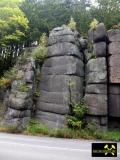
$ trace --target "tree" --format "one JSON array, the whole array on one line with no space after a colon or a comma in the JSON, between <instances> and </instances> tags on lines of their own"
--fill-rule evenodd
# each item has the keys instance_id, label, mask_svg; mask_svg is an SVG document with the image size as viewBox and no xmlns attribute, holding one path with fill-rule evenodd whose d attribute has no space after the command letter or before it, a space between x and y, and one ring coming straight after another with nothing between
<instances>
[{"instance_id":1,"label":"tree","mask_svg":"<svg viewBox=\"0 0 120 160\"><path fill-rule=\"evenodd\" d=\"M118 24L120 21L120 1L118 0L97 0L98 6L96 7L92 7L91 10L91 16L99 20L99 22L101 22L105 23L105 24L108 30L109 29L113 27L111 26Z\"/></svg>"},{"instance_id":2,"label":"tree","mask_svg":"<svg viewBox=\"0 0 120 160\"><path fill-rule=\"evenodd\" d=\"M17 7L8 7L4 6L6 7L0 7L0 44L3 45L9 45L21 43L22 39L23 41L25 37L25 33L27 32L28 28L28 21L24 14L19 8L19 7L15 6Z\"/></svg>"},{"instance_id":3,"label":"tree","mask_svg":"<svg viewBox=\"0 0 120 160\"><path fill-rule=\"evenodd\" d=\"M29 28L28 25L28 19L26 18L24 13L20 10L19 5L19 0L10 0L12 1L6 0L1 0L0 3L0 52L1 50L0 58L0 62L1 66L0 68L3 68L0 70L1 74L3 70L7 69L12 66L13 60L12 62L13 58L14 50L17 51L18 45L22 44L26 37L26 34Z\"/></svg>"}]
</instances>

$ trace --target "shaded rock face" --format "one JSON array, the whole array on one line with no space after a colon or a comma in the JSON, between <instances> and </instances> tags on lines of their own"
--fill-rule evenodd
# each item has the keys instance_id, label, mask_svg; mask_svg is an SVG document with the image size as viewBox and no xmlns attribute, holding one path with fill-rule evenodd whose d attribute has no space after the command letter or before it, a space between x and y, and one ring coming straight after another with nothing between
<instances>
[{"instance_id":1,"label":"shaded rock face","mask_svg":"<svg viewBox=\"0 0 120 160\"><path fill-rule=\"evenodd\" d=\"M116 124L118 123L114 121L117 121L120 117L120 30L109 30L108 33L108 37L110 44L109 42L108 51L108 67L109 74L108 72L109 78L109 95L108 93L109 99L109 115L110 121L109 125L111 126L112 123L116 123ZM117 126L119 126L118 124Z\"/></svg>"},{"instance_id":2,"label":"shaded rock face","mask_svg":"<svg viewBox=\"0 0 120 160\"><path fill-rule=\"evenodd\" d=\"M71 109L70 104L73 102L77 103L78 102L79 102L81 97L83 97L83 90L84 70L83 55L82 51L82 47L85 48L85 42L83 43L78 32L74 31L64 26L63 27L59 27L52 30L49 37L48 44L48 56L43 65L41 69L41 79L39 88L40 92L40 96L38 100L37 105L36 118L40 121L52 127L56 128L60 128L66 125L65 116L66 115L71 113Z\"/></svg>"},{"instance_id":3,"label":"shaded rock face","mask_svg":"<svg viewBox=\"0 0 120 160\"><path fill-rule=\"evenodd\" d=\"M34 76L35 78L34 72L34 68L35 64L33 58L30 57L25 60L24 64L20 65L17 66L18 70L16 77L20 77L19 78L13 81L11 87L11 89L5 100L5 103L7 107L7 109L5 113L4 118L2 122L2 125L11 126L16 126L20 129L24 128L27 124L29 121L31 117L31 112L33 104L34 83ZM22 89L21 88L22 84L23 85L23 83L26 90Z\"/></svg>"},{"instance_id":4,"label":"shaded rock face","mask_svg":"<svg viewBox=\"0 0 120 160\"><path fill-rule=\"evenodd\" d=\"M98 126L104 129L107 128L107 123L108 105L107 86L107 67L106 58L107 48L106 39L107 35L105 27L103 23L100 23L95 30L92 30L92 29L88 31L88 35L89 43L91 43L93 49L94 50L90 51L96 55L93 57L91 56L92 54L86 51L85 53L86 67L85 77L86 81L85 97L84 97L88 107L88 112L87 121L90 122L95 122L97 125Z\"/></svg>"}]
</instances>

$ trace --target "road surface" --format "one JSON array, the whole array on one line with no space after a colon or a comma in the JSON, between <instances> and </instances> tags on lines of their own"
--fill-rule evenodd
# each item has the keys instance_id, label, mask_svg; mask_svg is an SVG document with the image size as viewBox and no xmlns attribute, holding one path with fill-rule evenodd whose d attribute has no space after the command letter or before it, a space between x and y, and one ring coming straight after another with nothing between
<instances>
[{"instance_id":1,"label":"road surface","mask_svg":"<svg viewBox=\"0 0 120 160\"><path fill-rule=\"evenodd\" d=\"M120 160L120 143L118 143L118 157L116 158L92 158L91 155L91 143L93 142L97 142L99 141L83 140L74 140L66 139L52 138L44 137L26 136L22 135L8 134L0 133L0 160Z\"/></svg>"}]
</instances>

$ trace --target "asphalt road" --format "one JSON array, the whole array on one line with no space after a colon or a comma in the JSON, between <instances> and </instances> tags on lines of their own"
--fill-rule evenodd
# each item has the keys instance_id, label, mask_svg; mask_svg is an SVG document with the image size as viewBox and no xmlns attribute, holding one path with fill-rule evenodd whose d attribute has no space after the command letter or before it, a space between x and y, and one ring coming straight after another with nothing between
<instances>
[{"instance_id":1,"label":"asphalt road","mask_svg":"<svg viewBox=\"0 0 120 160\"><path fill-rule=\"evenodd\" d=\"M118 143L118 157L116 158L92 158L91 155L91 143L93 142L97 142L99 141L77 140L62 139L56 138L41 137L29 136L20 135L10 134L6 134L0 133L0 160L120 160L120 143Z\"/></svg>"}]
</instances>

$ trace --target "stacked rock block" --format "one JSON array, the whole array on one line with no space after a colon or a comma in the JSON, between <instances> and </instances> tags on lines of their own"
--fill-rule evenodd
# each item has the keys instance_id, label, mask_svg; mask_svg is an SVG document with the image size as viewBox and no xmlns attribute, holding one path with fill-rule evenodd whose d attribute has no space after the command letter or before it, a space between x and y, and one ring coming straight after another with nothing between
<instances>
[{"instance_id":1,"label":"stacked rock block","mask_svg":"<svg viewBox=\"0 0 120 160\"><path fill-rule=\"evenodd\" d=\"M115 122L116 123L120 117L120 30L112 30L114 29L108 31L109 46L108 49L109 56L108 58L109 74L109 111L110 125ZM118 126L116 127L120 127L120 125L118 122L119 126L117 125Z\"/></svg>"},{"instance_id":2,"label":"stacked rock block","mask_svg":"<svg viewBox=\"0 0 120 160\"><path fill-rule=\"evenodd\" d=\"M17 68L17 73L15 76L15 80L12 82L11 89L5 100L5 105L6 103L7 110L5 114L4 119L2 122L3 125L11 126L15 126L19 128L24 128L30 119L31 117L31 113L33 102L34 85L34 68L35 64L33 58L30 57L30 58L25 59L24 62L22 62L16 66Z\"/></svg>"},{"instance_id":3,"label":"stacked rock block","mask_svg":"<svg viewBox=\"0 0 120 160\"><path fill-rule=\"evenodd\" d=\"M92 47L91 53L86 53L86 85L85 96L85 100L89 109L87 118L88 122L94 122L100 127L104 129L107 125L107 116L108 112L107 101L107 72L106 53L106 31L105 27L103 23L100 23L97 27L96 29L90 29L88 33L89 42Z\"/></svg>"},{"instance_id":4,"label":"stacked rock block","mask_svg":"<svg viewBox=\"0 0 120 160\"><path fill-rule=\"evenodd\" d=\"M59 128L64 127L66 122L66 115L71 113L72 110L71 103L75 102L75 103L79 102L81 97L83 97L83 82L84 72L83 67L84 69L83 60L83 55L80 51L79 34L77 31L73 31L65 26L61 27L59 27L52 30L49 37L48 44L48 56L44 62L41 71L40 91L40 96L38 101L37 106L36 116L39 121L44 123L50 126L50 127Z\"/></svg>"}]
</instances>

